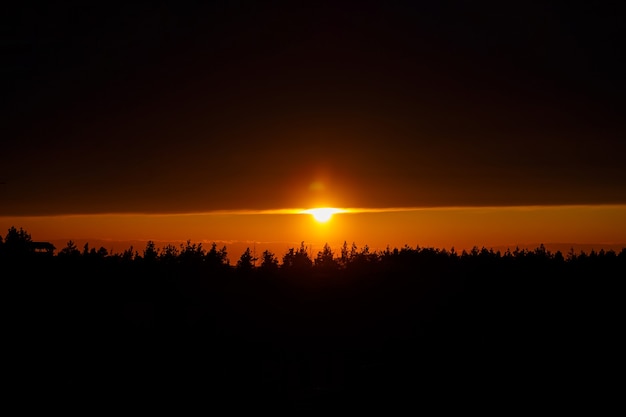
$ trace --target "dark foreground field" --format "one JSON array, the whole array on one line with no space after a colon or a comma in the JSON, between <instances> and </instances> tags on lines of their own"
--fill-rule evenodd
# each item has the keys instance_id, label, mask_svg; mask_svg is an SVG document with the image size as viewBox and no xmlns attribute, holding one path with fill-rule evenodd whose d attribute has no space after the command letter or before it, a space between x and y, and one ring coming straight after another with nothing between
<instances>
[{"instance_id":1,"label":"dark foreground field","mask_svg":"<svg viewBox=\"0 0 626 417\"><path fill-rule=\"evenodd\" d=\"M7 327L5 337L8 396L16 399L24 410L38 407L79 411L168 409L177 410L199 407L201 411L274 410L321 413L343 411L450 409L507 411L560 410L565 408L597 410L606 406L618 393L613 377L621 378L619 337L625 327L620 313L626 272L626 251L563 256L540 249L503 254L482 250L459 254L431 249L405 249L372 254L361 251L343 259L301 262L295 257L279 268L274 262L251 268L212 262L206 252L187 257L133 257L92 255L4 257L2 265L3 294Z\"/></svg>"}]
</instances>

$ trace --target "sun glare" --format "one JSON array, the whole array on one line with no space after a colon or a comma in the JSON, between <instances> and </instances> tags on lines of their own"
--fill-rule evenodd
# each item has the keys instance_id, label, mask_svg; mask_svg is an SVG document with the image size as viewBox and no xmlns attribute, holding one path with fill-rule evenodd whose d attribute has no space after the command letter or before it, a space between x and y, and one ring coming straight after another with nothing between
<instances>
[{"instance_id":1,"label":"sun glare","mask_svg":"<svg viewBox=\"0 0 626 417\"><path fill-rule=\"evenodd\" d=\"M317 208L313 209L305 210L304 213L311 214L317 222L326 222L330 220L333 214L342 212L342 210L334 208Z\"/></svg>"}]
</instances>

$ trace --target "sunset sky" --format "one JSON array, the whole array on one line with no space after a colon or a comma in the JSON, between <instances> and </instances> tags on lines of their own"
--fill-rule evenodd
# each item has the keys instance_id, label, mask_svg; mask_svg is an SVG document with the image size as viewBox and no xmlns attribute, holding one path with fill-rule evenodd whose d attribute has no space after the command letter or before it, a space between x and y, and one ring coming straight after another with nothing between
<instances>
[{"instance_id":1,"label":"sunset sky","mask_svg":"<svg viewBox=\"0 0 626 417\"><path fill-rule=\"evenodd\" d=\"M119 7L106 3L67 2L42 6L21 2L6 9L1 15L2 127L0 155L0 235L13 225L27 229L35 240L88 239L94 241L221 241L239 247L250 242L275 242L275 251L294 242L353 242L374 247L416 245L471 247L543 243L620 244L626 242L626 98L623 7L595 2L375 2L220 2L193 7L172 2L136 2ZM324 206L359 209L334 215L328 223L318 223L300 210Z\"/></svg>"}]
</instances>

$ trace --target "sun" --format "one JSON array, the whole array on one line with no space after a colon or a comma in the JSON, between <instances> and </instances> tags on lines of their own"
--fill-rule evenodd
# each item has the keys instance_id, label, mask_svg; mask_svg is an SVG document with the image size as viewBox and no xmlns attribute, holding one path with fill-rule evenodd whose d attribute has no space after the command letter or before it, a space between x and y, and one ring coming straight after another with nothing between
<instances>
[{"instance_id":1,"label":"sun","mask_svg":"<svg viewBox=\"0 0 626 417\"><path fill-rule=\"evenodd\" d=\"M322 223L326 222L330 220L333 214L342 212L342 210L334 208L317 208L313 209L305 210L304 213L311 214L315 220Z\"/></svg>"}]
</instances>

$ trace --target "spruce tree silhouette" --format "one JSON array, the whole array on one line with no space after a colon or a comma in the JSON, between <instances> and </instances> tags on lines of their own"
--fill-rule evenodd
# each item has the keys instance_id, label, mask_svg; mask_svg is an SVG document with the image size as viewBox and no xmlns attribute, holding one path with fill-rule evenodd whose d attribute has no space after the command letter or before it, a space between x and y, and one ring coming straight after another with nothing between
<instances>
[{"instance_id":1,"label":"spruce tree silhouette","mask_svg":"<svg viewBox=\"0 0 626 417\"><path fill-rule=\"evenodd\" d=\"M273 274L277 272L279 268L279 262L274 253L266 249L262 254L262 261L260 267L261 271L266 274Z\"/></svg>"},{"instance_id":2,"label":"spruce tree silhouette","mask_svg":"<svg viewBox=\"0 0 626 417\"><path fill-rule=\"evenodd\" d=\"M4 240L3 249L7 258L15 260L27 258L34 253L31 235L22 228L18 230L13 226L9 228Z\"/></svg>"},{"instance_id":3,"label":"spruce tree silhouette","mask_svg":"<svg viewBox=\"0 0 626 417\"><path fill-rule=\"evenodd\" d=\"M71 240L69 240L64 248L62 248L58 255L62 257L71 256L75 257L80 255L80 252L77 247L75 243Z\"/></svg>"},{"instance_id":4,"label":"spruce tree silhouette","mask_svg":"<svg viewBox=\"0 0 626 417\"><path fill-rule=\"evenodd\" d=\"M303 273L310 272L310 268L313 263L309 257L308 252L308 247L305 246L303 241L300 246L297 250L293 248L288 249L288 251L283 257L282 269L288 271L299 273Z\"/></svg>"},{"instance_id":5,"label":"spruce tree silhouette","mask_svg":"<svg viewBox=\"0 0 626 417\"><path fill-rule=\"evenodd\" d=\"M241 273L249 273L254 268L254 263L258 258L254 258L249 247L247 247L243 254L240 257L236 265L236 269Z\"/></svg>"},{"instance_id":6,"label":"spruce tree silhouette","mask_svg":"<svg viewBox=\"0 0 626 417\"><path fill-rule=\"evenodd\" d=\"M339 268L339 264L335 258L333 252L327 242L321 251L319 251L315 260L315 268L321 272L330 273L335 271Z\"/></svg>"},{"instance_id":7,"label":"spruce tree silhouette","mask_svg":"<svg viewBox=\"0 0 626 417\"><path fill-rule=\"evenodd\" d=\"M223 270L230 266L229 260L227 254L227 249L225 245L221 249L217 249L217 243L213 242L210 250L206 254L205 259L208 267L212 270Z\"/></svg>"},{"instance_id":8,"label":"spruce tree silhouette","mask_svg":"<svg viewBox=\"0 0 626 417\"><path fill-rule=\"evenodd\" d=\"M143 258L145 262L154 263L158 259L159 255L159 249L157 249L155 243L151 240L147 242L147 243L143 253Z\"/></svg>"}]
</instances>

